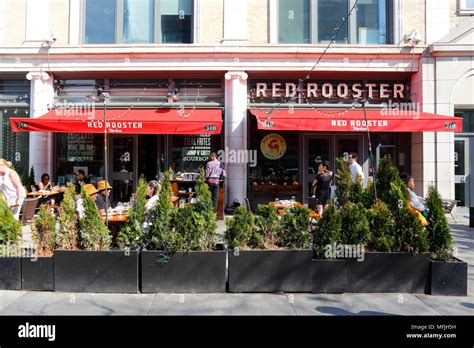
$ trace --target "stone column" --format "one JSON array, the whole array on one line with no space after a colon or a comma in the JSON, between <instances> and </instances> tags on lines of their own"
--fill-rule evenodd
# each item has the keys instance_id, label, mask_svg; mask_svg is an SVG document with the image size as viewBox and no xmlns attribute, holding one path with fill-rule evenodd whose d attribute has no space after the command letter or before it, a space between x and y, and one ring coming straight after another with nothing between
<instances>
[{"instance_id":1,"label":"stone column","mask_svg":"<svg viewBox=\"0 0 474 348\"><path fill-rule=\"evenodd\" d=\"M238 71L230 71L225 74L225 151L230 155L230 151L235 151L234 153L242 152L247 150L247 79L248 77L247 73ZM235 199L244 205L244 199L247 195L247 163L237 163L226 163L227 181L226 179L227 191L227 202L231 204ZM239 156L234 157L239 161Z\"/></svg>"},{"instance_id":2,"label":"stone column","mask_svg":"<svg viewBox=\"0 0 474 348\"><path fill-rule=\"evenodd\" d=\"M35 175L35 181L38 182L42 173L48 173L54 181L53 174L53 133L30 132L29 155L29 165L34 167ZM31 117L39 117L47 113L52 107L54 99L54 92L53 77L44 72L31 72L26 75L27 79L31 81L31 96L30 113Z\"/></svg>"}]
</instances>

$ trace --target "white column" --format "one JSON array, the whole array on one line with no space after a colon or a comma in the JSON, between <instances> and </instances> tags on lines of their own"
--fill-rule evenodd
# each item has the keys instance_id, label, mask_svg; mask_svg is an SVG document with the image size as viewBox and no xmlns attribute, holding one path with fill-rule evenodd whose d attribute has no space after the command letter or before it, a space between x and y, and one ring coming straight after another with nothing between
<instances>
[{"instance_id":1,"label":"white column","mask_svg":"<svg viewBox=\"0 0 474 348\"><path fill-rule=\"evenodd\" d=\"M223 44L233 44L237 45L248 41L247 34L247 5L246 0L242 0L238 1L234 0L224 0L224 37L222 41Z\"/></svg>"},{"instance_id":2,"label":"white column","mask_svg":"<svg viewBox=\"0 0 474 348\"><path fill-rule=\"evenodd\" d=\"M47 173L52 176L53 162L53 140L52 133L30 132L29 157L30 167L34 166L35 176L36 176L35 181L38 182L42 173ZM31 72L26 75L28 80L31 80L31 96L30 113L31 117L39 117L47 113L53 105L54 97L54 92L53 77L46 73Z\"/></svg>"},{"instance_id":3,"label":"white column","mask_svg":"<svg viewBox=\"0 0 474 348\"><path fill-rule=\"evenodd\" d=\"M233 71L225 73L225 151L247 151L247 81L248 75L244 72ZM226 181L227 189L227 202L231 204L235 199L244 205L244 199L247 195L247 163L226 163L226 167L227 177Z\"/></svg>"},{"instance_id":4,"label":"white column","mask_svg":"<svg viewBox=\"0 0 474 348\"><path fill-rule=\"evenodd\" d=\"M48 21L48 0L27 0L26 12L26 37L25 41L40 41L44 40L49 32Z\"/></svg>"}]
</instances>

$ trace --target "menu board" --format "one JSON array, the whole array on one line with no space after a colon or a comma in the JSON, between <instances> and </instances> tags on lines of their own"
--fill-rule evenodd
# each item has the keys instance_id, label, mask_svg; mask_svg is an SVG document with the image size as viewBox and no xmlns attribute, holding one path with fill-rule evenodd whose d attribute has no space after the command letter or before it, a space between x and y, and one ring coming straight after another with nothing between
<instances>
[{"instance_id":1,"label":"menu board","mask_svg":"<svg viewBox=\"0 0 474 348\"><path fill-rule=\"evenodd\" d=\"M184 137L183 142L182 154L183 162L204 162L208 160L211 150L211 135L188 135Z\"/></svg>"},{"instance_id":2,"label":"menu board","mask_svg":"<svg viewBox=\"0 0 474 348\"><path fill-rule=\"evenodd\" d=\"M78 134L72 133L67 135L67 158L69 162L84 162L93 161L96 150L96 146L94 140L94 134Z\"/></svg>"}]
</instances>

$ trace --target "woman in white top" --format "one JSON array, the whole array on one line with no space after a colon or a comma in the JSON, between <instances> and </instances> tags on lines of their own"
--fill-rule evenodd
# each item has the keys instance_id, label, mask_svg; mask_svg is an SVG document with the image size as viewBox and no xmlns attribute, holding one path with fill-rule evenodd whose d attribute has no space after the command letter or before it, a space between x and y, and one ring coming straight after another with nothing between
<instances>
[{"instance_id":1,"label":"woman in white top","mask_svg":"<svg viewBox=\"0 0 474 348\"><path fill-rule=\"evenodd\" d=\"M159 193L161 189L160 183L154 180L148 183L147 188L147 194L150 198L147 202L145 206L146 213L147 212L149 212L156 204L159 198Z\"/></svg>"},{"instance_id":2,"label":"woman in white top","mask_svg":"<svg viewBox=\"0 0 474 348\"><path fill-rule=\"evenodd\" d=\"M17 173L12 169L12 163L4 159L0 159L0 192L2 192L8 205L11 207L14 216L18 221L21 207L26 196L26 191L22 185L19 177Z\"/></svg>"}]
</instances>

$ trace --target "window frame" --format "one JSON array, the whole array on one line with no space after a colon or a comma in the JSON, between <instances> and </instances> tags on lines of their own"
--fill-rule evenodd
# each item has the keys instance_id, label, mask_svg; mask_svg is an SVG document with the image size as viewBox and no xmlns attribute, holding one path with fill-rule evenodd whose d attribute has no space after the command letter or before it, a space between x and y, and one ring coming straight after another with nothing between
<instances>
[{"instance_id":1,"label":"window frame","mask_svg":"<svg viewBox=\"0 0 474 348\"><path fill-rule=\"evenodd\" d=\"M163 44L161 40L161 27L160 4L161 0L153 0L154 9L153 18L153 38L152 42L144 43L123 43L123 24L124 4L124 0L115 0L116 15L115 16L115 42L113 43L93 44L85 43L86 31L86 5L85 0L81 0L80 5L80 35L79 42L83 45L115 45L120 44L131 45L154 44ZM175 44L193 44L197 42L197 29L196 25L198 12L197 9L199 5L199 0L191 0L192 9L191 10L191 43L172 43Z\"/></svg>"},{"instance_id":2,"label":"window frame","mask_svg":"<svg viewBox=\"0 0 474 348\"><path fill-rule=\"evenodd\" d=\"M458 0L457 7L458 5L458 9L457 14L459 15L466 16L470 16L474 15L474 7L467 7L467 0Z\"/></svg>"}]
</instances>

